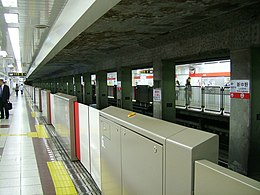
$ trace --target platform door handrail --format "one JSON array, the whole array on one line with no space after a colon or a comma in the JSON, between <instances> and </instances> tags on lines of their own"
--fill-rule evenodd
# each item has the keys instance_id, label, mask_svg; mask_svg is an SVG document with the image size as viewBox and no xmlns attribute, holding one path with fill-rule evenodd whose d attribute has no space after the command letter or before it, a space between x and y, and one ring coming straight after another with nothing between
<instances>
[{"instance_id":1,"label":"platform door handrail","mask_svg":"<svg viewBox=\"0 0 260 195\"><path fill-rule=\"evenodd\" d=\"M225 114L230 114L230 87L212 86L191 86L190 90L187 87L183 86L177 86L175 87L176 95L176 105L177 107L181 107L190 110L199 110L203 112L206 111L218 113L222 115Z\"/></svg>"},{"instance_id":2,"label":"platform door handrail","mask_svg":"<svg viewBox=\"0 0 260 195\"><path fill-rule=\"evenodd\" d=\"M225 114L230 114L230 87L224 87L223 90L223 110Z\"/></svg>"},{"instance_id":3,"label":"platform door handrail","mask_svg":"<svg viewBox=\"0 0 260 195\"><path fill-rule=\"evenodd\" d=\"M202 104L201 99L202 101L202 95L201 88L203 87L199 86L192 86L189 88L190 87L185 87L186 103L186 108L201 110Z\"/></svg>"},{"instance_id":4,"label":"platform door handrail","mask_svg":"<svg viewBox=\"0 0 260 195\"><path fill-rule=\"evenodd\" d=\"M215 112L221 112L221 95L222 95L221 91L221 87L219 86L205 86L205 110Z\"/></svg>"},{"instance_id":5,"label":"platform door handrail","mask_svg":"<svg viewBox=\"0 0 260 195\"><path fill-rule=\"evenodd\" d=\"M175 98L176 102L176 106L182 107L185 108L187 103L186 97L185 93L186 95L186 91L185 86L176 86L175 90L176 94Z\"/></svg>"}]
</instances>

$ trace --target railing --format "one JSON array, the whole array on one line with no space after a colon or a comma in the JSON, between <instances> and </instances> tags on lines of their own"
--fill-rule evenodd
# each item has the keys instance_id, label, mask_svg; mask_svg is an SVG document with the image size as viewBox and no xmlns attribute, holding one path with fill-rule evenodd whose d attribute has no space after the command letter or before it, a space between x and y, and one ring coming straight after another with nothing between
<instances>
[{"instance_id":1,"label":"railing","mask_svg":"<svg viewBox=\"0 0 260 195\"><path fill-rule=\"evenodd\" d=\"M203 112L205 111L218 113L223 114L230 114L230 87L210 86L204 86L206 87L198 86L193 86L189 89L184 86L177 86L176 89L176 106L179 107L192 110L199 110Z\"/></svg>"}]
</instances>

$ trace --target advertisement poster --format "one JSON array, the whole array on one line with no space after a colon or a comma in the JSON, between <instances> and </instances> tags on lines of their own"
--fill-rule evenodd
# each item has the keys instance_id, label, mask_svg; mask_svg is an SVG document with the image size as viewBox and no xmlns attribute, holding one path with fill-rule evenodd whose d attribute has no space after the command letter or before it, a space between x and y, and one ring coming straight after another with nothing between
<instances>
[{"instance_id":1,"label":"advertisement poster","mask_svg":"<svg viewBox=\"0 0 260 195\"><path fill-rule=\"evenodd\" d=\"M231 98L244 99L250 99L250 81L248 80L231 80L230 87L230 96Z\"/></svg>"}]
</instances>

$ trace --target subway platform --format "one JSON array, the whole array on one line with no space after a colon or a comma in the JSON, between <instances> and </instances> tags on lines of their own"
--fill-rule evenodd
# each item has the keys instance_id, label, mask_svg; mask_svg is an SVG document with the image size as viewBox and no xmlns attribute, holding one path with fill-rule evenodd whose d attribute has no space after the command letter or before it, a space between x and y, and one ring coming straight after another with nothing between
<instances>
[{"instance_id":1,"label":"subway platform","mask_svg":"<svg viewBox=\"0 0 260 195\"><path fill-rule=\"evenodd\" d=\"M10 112L10 119L1 119L0 124L0 194L7 195L17 195L44 194L48 195L55 194L100 194L99 190L92 178L84 168L78 161L74 162L70 161L57 140L52 125L46 125L40 114L33 104L28 94L20 95L17 98L13 92L10 100L13 104L13 108Z\"/></svg>"}]
</instances>

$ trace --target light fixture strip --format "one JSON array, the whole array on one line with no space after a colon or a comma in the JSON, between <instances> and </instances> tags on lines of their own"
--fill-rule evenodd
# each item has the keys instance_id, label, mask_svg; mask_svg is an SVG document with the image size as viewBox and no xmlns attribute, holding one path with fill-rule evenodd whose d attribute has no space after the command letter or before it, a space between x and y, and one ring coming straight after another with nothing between
<instances>
[{"instance_id":1,"label":"light fixture strip","mask_svg":"<svg viewBox=\"0 0 260 195\"><path fill-rule=\"evenodd\" d=\"M19 28L8 28L9 35L11 42L11 43L13 50L16 61L17 66L17 70L20 71L22 70L21 65L21 56L20 49Z\"/></svg>"},{"instance_id":2,"label":"light fixture strip","mask_svg":"<svg viewBox=\"0 0 260 195\"><path fill-rule=\"evenodd\" d=\"M18 6L17 1L18 0L1 0L3 5L3 7L17 7Z\"/></svg>"},{"instance_id":3,"label":"light fixture strip","mask_svg":"<svg viewBox=\"0 0 260 195\"><path fill-rule=\"evenodd\" d=\"M18 14L14 14L6 13L4 15L6 23L18 23Z\"/></svg>"}]
</instances>

